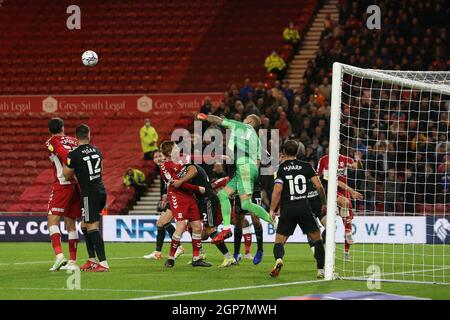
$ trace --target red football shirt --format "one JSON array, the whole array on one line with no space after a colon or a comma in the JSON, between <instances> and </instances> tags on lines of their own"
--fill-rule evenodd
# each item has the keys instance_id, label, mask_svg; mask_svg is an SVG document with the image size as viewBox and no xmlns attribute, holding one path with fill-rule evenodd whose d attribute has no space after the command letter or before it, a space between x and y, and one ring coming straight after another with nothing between
<instances>
[{"instance_id":1,"label":"red football shirt","mask_svg":"<svg viewBox=\"0 0 450 320\"><path fill-rule=\"evenodd\" d=\"M67 159L68 153L74 149L78 146L78 142L76 138L71 137L63 135L56 135L48 139L46 143L47 148L51 154L49 156L50 160L53 164L54 180L54 184L66 185L68 184L77 183L72 180L66 180L63 174L63 166L67 164Z\"/></svg>"},{"instance_id":2,"label":"red football shirt","mask_svg":"<svg viewBox=\"0 0 450 320\"><path fill-rule=\"evenodd\" d=\"M178 180L185 176L187 172L187 168L184 164L180 162L176 163L172 161L165 160L160 163L160 174L164 181L168 186L168 193L171 192L181 196L185 195L186 196L192 196L194 192L199 191L199 187L195 185L188 183L183 183L180 188L176 188L172 186L173 180Z\"/></svg>"},{"instance_id":3,"label":"red football shirt","mask_svg":"<svg viewBox=\"0 0 450 320\"><path fill-rule=\"evenodd\" d=\"M347 169L353 165L355 161L351 158L343 155L339 155L338 166L338 170L337 174L338 176L338 180L343 182L347 184ZM323 177L326 180L330 179L329 178L329 156L325 154L319 161L317 172L318 175Z\"/></svg>"}]
</instances>

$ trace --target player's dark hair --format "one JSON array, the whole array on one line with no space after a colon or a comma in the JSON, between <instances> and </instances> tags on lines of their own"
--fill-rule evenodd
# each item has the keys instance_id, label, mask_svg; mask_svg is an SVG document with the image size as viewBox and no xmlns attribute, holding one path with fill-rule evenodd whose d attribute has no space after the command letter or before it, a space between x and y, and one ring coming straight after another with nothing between
<instances>
[{"instance_id":1,"label":"player's dark hair","mask_svg":"<svg viewBox=\"0 0 450 320\"><path fill-rule=\"evenodd\" d=\"M50 132L50 133L55 134L61 133L64 125L64 121L61 118L57 117L53 117L55 118L51 118L48 123L48 128Z\"/></svg>"},{"instance_id":2,"label":"player's dark hair","mask_svg":"<svg viewBox=\"0 0 450 320\"><path fill-rule=\"evenodd\" d=\"M297 156L299 148L299 145L297 141L293 140L287 140L283 145L281 150L285 155L295 157Z\"/></svg>"},{"instance_id":3,"label":"player's dark hair","mask_svg":"<svg viewBox=\"0 0 450 320\"><path fill-rule=\"evenodd\" d=\"M160 146L160 150L164 156L169 157L171 156L171 153L173 148L175 144L175 142L174 141L166 140L162 142Z\"/></svg>"},{"instance_id":4,"label":"player's dark hair","mask_svg":"<svg viewBox=\"0 0 450 320\"><path fill-rule=\"evenodd\" d=\"M85 124L81 124L76 127L75 131L77 139L81 140L85 140L88 139L90 131L90 127Z\"/></svg>"}]
</instances>

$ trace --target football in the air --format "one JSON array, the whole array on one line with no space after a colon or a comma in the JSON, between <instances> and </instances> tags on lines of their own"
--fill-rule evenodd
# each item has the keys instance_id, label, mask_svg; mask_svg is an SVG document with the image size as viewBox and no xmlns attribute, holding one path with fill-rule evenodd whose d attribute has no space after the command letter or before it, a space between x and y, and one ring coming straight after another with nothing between
<instances>
[{"instance_id":1,"label":"football in the air","mask_svg":"<svg viewBox=\"0 0 450 320\"><path fill-rule=\"evenodd\" d=\"M98 57L97 53L91 50L87 50L89 51L85 51L82 55L82 61L83 65L88 66L95 66L98 62Z\"/></svg>"}]
</instances>

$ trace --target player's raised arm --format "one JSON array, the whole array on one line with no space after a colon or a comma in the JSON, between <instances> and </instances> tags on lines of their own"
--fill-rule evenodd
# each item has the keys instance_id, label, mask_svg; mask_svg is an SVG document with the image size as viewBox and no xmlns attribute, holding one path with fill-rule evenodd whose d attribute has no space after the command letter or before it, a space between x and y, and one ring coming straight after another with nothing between
<instances>
[{"instance_id":1,"label":"player's raised arm","mask_svg":"<svg viewBox=\"0 0 450 320\"><path fill-rule=\"evenodd\" d=\"M224 120L220 117L213 115L207 115L203 113L201 113L197 115L197 117L199 120L206 121L210 123L214 123L218 125L222 125L222 124Z\"/></svg>"},{"instance_id":2,"label":"player's raised arm","mask_svg":"<svg viewBox=\"0 0 450 320\"><path fill-rule=\"evenodd\" d=\"M195 166L193 165L189 165L188 168L186 175L178 180L175 180L173 184L173 185L175 188L179 188L183 183L187 182L196 176L198 172Z\"/></svg>"},{"instance_id":3,"label":"player's raised arm","mask_svg":"<svg viewBox=\"0 0 450 320\"><path fill-rule=\"evenodd\" d=\"M179 188L191 190L193 190L189 187L194 185L187 183L188 181L192 179L196 176L198 172L195 166L193 165L189 165L188 168L186 175L178 180L175 180L172 185L176 188L178 189ZM194 187L194 191L198 191L198 185L196 190Z\"/></svg>"}]
</instances>

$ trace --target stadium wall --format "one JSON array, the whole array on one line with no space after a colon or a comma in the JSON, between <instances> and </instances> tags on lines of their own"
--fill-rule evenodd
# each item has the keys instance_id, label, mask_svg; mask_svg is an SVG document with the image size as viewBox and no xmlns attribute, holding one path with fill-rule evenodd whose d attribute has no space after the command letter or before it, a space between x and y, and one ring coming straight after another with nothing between
<instances>
[{"instance_id":1,"label":"stadium wall","mask_svg":"<svg viewBox=\"0 0 450 320\"><path fill-rule=\"evenodd\" d=\"M198 112L203 104L205 97L210 97L213 104L218 104L223 98L223 93L211 93L191 93L187 94L183 93L175 94L171 93L165 94L116 95L65 95L47 96L43 95L29 96L0 96L0 112L5 113L18 113L41 112L51 113L62 112L131 112L129 113L138 111L147 114L153 112Z\"/></svg>"}]
</instances>

